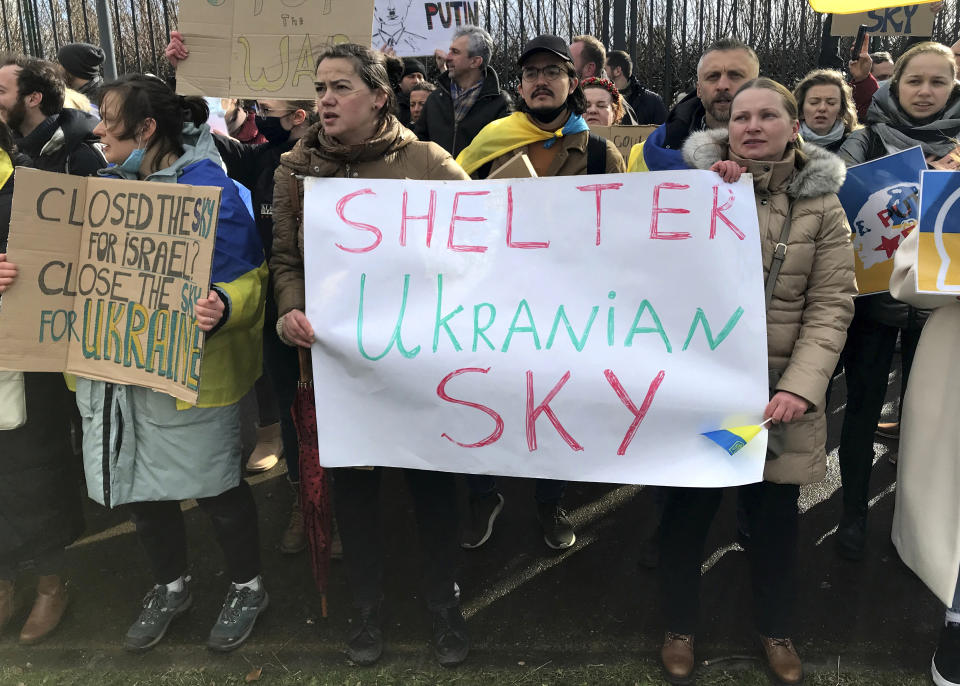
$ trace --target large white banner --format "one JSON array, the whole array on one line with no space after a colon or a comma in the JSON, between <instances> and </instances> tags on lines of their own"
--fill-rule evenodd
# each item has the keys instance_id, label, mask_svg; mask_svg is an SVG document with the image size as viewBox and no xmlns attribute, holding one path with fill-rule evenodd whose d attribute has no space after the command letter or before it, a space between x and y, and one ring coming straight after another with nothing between
<instances>
[{"instance_id":1,"label":"large white banner","mask_svg":"<svg viewBox=\"0 0 960 686\"><path fill-rule=\"evenodd\" d=\"M321 461L326 466L383 465L438 470L605 482L706 486L736 485L762 479L766 433L732 456L700 434L705 431L759 423L768 400L765 319L758 225L750 176L730 186L708 171L674 172L460 182L307 178L305 189L305 258L307 314L318 336L313 353Z\"/></svg>"}]
</instances>

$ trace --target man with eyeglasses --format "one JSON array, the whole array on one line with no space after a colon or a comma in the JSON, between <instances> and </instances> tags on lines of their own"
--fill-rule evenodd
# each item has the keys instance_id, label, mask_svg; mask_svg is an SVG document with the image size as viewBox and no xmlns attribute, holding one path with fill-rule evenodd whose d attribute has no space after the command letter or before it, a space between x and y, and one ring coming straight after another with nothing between
<instances>
[{"instance_id":1,"label":"man with eyeglasses","mask_svg":"<svg viewBox=\"0 0 960 686\"><path fill-rule=\"evenodd\" d=\"M586 108L586 100L580 87L568 45L558 36L541 35L528 42L519 60L521 70L520 111L488 124L456 160L468 173L480 178L497 169L521 151L528 156L538 176L544 177L625 172L625 163L617 148L610 142L591 133L582 116ZM470 489L470 518L460 543L465 549L479 548L491 537L494 523L504 504L504 499L497 489L495 478L488 475L467 475L467 482ZM535 494L539 520L546 545L555 551L570 548L576 541L574 528L560 504L567 482L537 478Z\"/></svg>"},{"instance_id":2,"label":"man with eyeglasses","mask_svg":"<svg viewBox=\"0 0 960 686\"><path fill-rule=\"evenodd\" d=\"M455 33L445 60L446 72L439 77L437 90L428 97L414 130L420 141L434 141L455 157L472 142L475 135L490 122L505 116L514 110L510 95L501 90L497 72L489 65L493 48L493 39L487 31L475 26L464 26Z\"/></svg>"}]
</instances>

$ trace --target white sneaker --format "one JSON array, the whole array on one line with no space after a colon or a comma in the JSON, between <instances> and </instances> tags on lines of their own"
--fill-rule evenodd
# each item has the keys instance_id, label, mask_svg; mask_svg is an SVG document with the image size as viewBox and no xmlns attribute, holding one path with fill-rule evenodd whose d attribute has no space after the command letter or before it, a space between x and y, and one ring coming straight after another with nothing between
<instances>
[{"instance_id":1,"label":"white sneaker","mask_svg":"<svg viewBox=\"0 0 960 686\"><path fill-rule=\"evenodd\" d=\"M247 471L253 473L263 472L273 468L277 464L282 453L282 446L280 422L258 428L258 442L248 460L246 466Z\"/></svg>"}]
</instances>

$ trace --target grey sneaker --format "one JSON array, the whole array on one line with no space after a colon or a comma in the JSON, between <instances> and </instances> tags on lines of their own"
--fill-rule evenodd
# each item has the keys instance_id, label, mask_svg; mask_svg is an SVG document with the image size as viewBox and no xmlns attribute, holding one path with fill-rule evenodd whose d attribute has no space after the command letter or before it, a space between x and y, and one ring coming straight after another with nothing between
<instances>
[{"instance_id":1,"label":"grey sneaker","mask_svg":"<svg viewBox=\"0 0 960 686\"><path fill-rule=\"evenodd\" d=\"M157 585L146 594L139 617L128 630L125 636L123 646L129 652L140 653L148 651L162 639L173 619L186 612L192 604L192 597L189 587L190 577L186 577L183 590L179 592L168 591L166 585Z\"/></svg>"},{"instance_id":2,"label":"grey sneaker","mask_svg":"<svg viewBox=\"0 0 960 686\"><path fill-rule=\"evenodd\" d=\"M208 637L207 648L220 652L232 651L242 645L252 632L257 616L268 607L268 595L261 581L261 588L257 591L231 584L219 616Z\"/></svg>"}]
</instances>

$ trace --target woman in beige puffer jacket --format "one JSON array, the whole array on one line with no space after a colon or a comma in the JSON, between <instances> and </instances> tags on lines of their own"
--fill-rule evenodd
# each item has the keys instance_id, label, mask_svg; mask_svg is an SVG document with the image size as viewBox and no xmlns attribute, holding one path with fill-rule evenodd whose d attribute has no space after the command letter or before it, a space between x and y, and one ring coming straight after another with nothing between
<instances>
[{"instance_id":1,"label":"woman in beige puffer jacket","mask_svg":"<svg viewBox=\"0 0 960 686\"><path fill-rule=\"evenodd\" d=\"M396 179L470 180L446 151L431 142L421 142L392 115L395 102L382 55L360 45L344 44L327 49L318 59L316 78L317 104L321 122L308 130L291 151L283 155L276 172L273 209L274 237L271 265L279 316L278 336L289 345L312 348L315 333L306 317L303 224L303 176ZM347 654L354 663L368 665L379 659L383 648L381 605L383 594L383 563L379 492L382 469L334 469L333 489L346 569L356 613L347 638ZM412 495L423 562L422 589L426 604L433 616L434 653L441 665L452 666L465 660L470 647L456 583L458 556L456 487L452 473L404 469L404 473Z\"/></svg>"},{"instance_id":2,"label":"woman in beige puffer jacket","mask_svg":"<svg viewBox=\"0 0 960 686\"><path fill-rule=\"evenodd\" d=\"M836 193L845 178L845 165L836 155L798 141L798 107L792 95L781 85L768 79L755 79L743 85L732 101L729 128L691 134L683 148L684 159L692 168L716 170L730 182L746 171L753 175L765 284L788 216L792 219L781 268L772 293L767 328L771 400L763 415L772 420L764 480L739 489L749 535L747 546L755 601L755 620L767 662L781 683L796 684L803 678L802 664L792 643L798 519L799 486L821 480L826 473L824 395L844 342L856 292L849 229ZM666 676L673 683L686 683L694 668L693 641L699 608L699 587L705 538L722 496L722 489L670 488L667 492L661 528L661 593L668 630L661 654Z\"/></svg>"}]
</instances>

